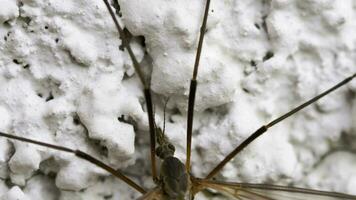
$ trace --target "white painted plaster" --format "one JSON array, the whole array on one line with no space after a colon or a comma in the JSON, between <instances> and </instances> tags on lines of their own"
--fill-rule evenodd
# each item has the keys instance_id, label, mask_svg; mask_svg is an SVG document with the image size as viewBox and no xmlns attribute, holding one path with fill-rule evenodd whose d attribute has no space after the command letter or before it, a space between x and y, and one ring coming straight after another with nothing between
<instances>
[{"instance_id":1,"label":"white painted plaster","mask_svg":"<svg viewBox=\"0 0 356 200\"><path fill-rule=\"evenodd\" d=\"M148 150L148 122L141 85L133 70L129 56L124 52L119 50L120 40L103 2L99 0L21 0L0 0L0 75L0 131L85 151L116 168L121 168L145 187L151 187ZM262 1L212 0L206 36L199 69L193 144L193 174L203 176L240 142L260 126L319 93L356 71L356 3L351 0L282 0ZM227 165L217 177L221 180L292 185L356 194L355 148L356 122L356 80L311 107L273 128ZM151 84L153 89L157 124L163 125L163 107L165 100L169 96L167 112L166 133L176 147L176 155L184 161L185 157L185 131L187 101L204 2L195 0L169 1L119 0L122 16L120 20L134 36L144 36L146 47L141 47L139 38L135 38L133 46L139 60L143 59L145 50L152 60L145 58L143 64L148 74L152 65ZM111 199L134 199L138 194L119 180L115 179L102 170L71 155L53 150L0 138L0 199ZM122 116L132 124L124 123L117 119ZM342 141L342 132L351 136ZM268 59L263 59L270 51L274 55ZM203 194L196 199L208 199ZM87 130L79 123L78 118L86 126Z\"/></svg>"}]
</instances>

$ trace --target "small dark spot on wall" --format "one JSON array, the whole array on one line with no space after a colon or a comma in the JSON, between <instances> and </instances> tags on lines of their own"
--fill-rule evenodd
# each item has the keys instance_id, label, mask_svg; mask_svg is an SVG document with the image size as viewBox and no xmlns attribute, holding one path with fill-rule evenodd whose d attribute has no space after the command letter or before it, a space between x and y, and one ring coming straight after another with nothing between
<instances>
[{"instance_id":1,"label":"small dark spot on wall","mask_svg":"<svg viewBox=\"0 0 356 200\"><path fill-rule=\"evenodd\" d=\"M37 95L42 98L43 96L43 94L42 93L38 93Z\"/></svg>"},{"instance_id":2,"label":"small dark spot on wall","mask_svg":"<svg viewBox=\"0 0 356 200\"><path fill-rule=\"evenodd\" d=\"M268 60L274 56L274 53L271 51L267 51L266 55L263 57L263 61L264 61Z\"/></svg>"},{"instance_id":3,"label":"small dark spot on wall","mask_svg":"<svg viewBox=\"0 0 356 200\"><path fill-rule=\"evenodd\" d=\"M126 116L122 115L118 117L118 120L121 122L125 122L125 117Z\"/></svg>"},{"instance_id":4,"label":"small dark spot on wall","mask_svg":"<svg viewBox=\"0 0 356 200\"><path fill-rule=\"evenodd\" d=\"M3 25L6 27L11 27L11 22L10 24L11 20L6 20L8 21L3 22Z\"/></svg>"},{"instance_id":5,"label":"small dark spot on wall","mask_svg":"<svg viewBox=\"0 0 356 200\"><path fill-rule=\"evenodd\" d=\"M146 47L145 38L144 36L139 36L137 37L139 41L139 42L141 45L141 46L145 48Z\"/></svg>"},{"instance_id":6,"label":"small dark spot on wall","mask_svg":"<svg viewBox=\"0 0 356 200\"><path fill-rule=\"evenodd\" d=\"M20 64L21 64L17 59L13 59L13 61L14 63L19 65Z\"/></svg>"},{"instance_id":7,"label":"small dark spot on wall","mask_svg":"<svg viewBox=\"0 0 356 200\"><path fill-rule=\"evenodd\" d=\"M122 43L120 46L119 44L119 49L120 51L124 51L124 47Z\"/></svg>"},{"instance_id":8,"label":"small dark spot on wall","mask_svg":"<svg viewBox=\"0 0 356 200\"><path fill-rule=\"evenodd\" d=\"M107 200L112 199L113 195L111 194L103 196L104 199Z\"/></svg>"},{"instance_id":9,"label":"small dark spot on wall","mask_svg":"<svg viewBox=\"0 0 356 200\"><path fill-rule=\"evenodd\" d=\"M50 101L50 100L54 99L54 97L52 93L53 92L50 92L48 97L46 98L46 102Z\"/></svg>"},{"instance_id":10,"label":"small dark spot on wall","mask_svg":"<svg viewBox=\"0 0 356 200\"><path fill-rule=\"evenodd\" d=\"M6 186L8 186L8 188L14 187L12 186L15 184L12 183L10 178L6 178L4 181Z\"/></svg>"},{"instance_id":11,"label":"small dark spot on wall","mask_svg":"<svg viewBox=\"0 0 356 200\"><path fill-rule=\"evenodd\" d=\"M124 81L125 80L127 80L131 77L127 74L127 70L126 70L122 79Z\"/></svg>"},{"instance_id":12,"label":"small dark spot on wall","mask_svg":"<svg viewBox=\"0 0 356 200\"><path fill-rule=\"evenodd\" d=\"M59 42L59 38L56 38L55 41L57 44Z\"/></svg>"},{"instance_id":13,"label":"small dark spot on wall","mask_svg":"<svg viewBox=\"0 0 356 200\"><path fill-rule=\"evenodd\" d=\"M23 68L26 69L30 67L30 65L25 63L24 62L17 59L13 59L12 61L14 61L12 62L18 65L22 65Z\"/></svg>"},{"instance_id":14,"label":"small dark spot on wall","mask_svg":"<svg viewBox=\"0 0 356 200\"><path fill-rule=\"evenodd\" d=\"M50 27L46 26L43 28L47 29Z\"/></svg>"},{"instance_id":15,"label":"small dark spot on wall","mask_svg":"<svg viewBox=\"0 0 356 200\"><path fill-rule=\"evenodd\" d=\"M256 23L253 25L258 29L260 29L260 25Z\"/></svg>"},{"instance_id":16,"label":"small dark spot on wall","mask_svg":"<svg viewBox=\"0 0 356 200\"><path fill-rule=\"evenodd\" d=\"M76 125L80 125L81 123L78 115L74 115L76 116L73 116L73 123Z\"/></svg>"},{"instance_id":17,"label":"small dark spot on wall","mask_svg":"<svg viewBox=\"0 0 356 200\"><path fill-rule=\"evenodd\" d=\"M245 88L244 88L242 88L244 92L249 93L251 92L247 89Z\"/></svg>"},{"instance_id":18,"label":"small dark spot on wall","mask_svg":"<svg viewBox=\"0 0 356 200\"><path fill-rule=\"evenodd\" d=\"M256 67L254 66L258 66L257 65L256 61L252 60L250 61L250 65Z\"/></svg>"}]
</instances>

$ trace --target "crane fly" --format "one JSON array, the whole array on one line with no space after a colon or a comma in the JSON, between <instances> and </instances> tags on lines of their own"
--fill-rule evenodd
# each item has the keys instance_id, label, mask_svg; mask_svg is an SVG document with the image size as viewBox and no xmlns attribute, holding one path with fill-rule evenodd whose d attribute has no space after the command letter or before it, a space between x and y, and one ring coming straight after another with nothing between
<instances>
[{"instance_id":1,"label":"crane fly","mask_svg":"<svg viewBox=\"0 0 356 200\"><path fill-rule=\"evenodd\" d=\"M197 50L193 73L190 83L188 106L186 152L186 162L184 163L174 156L175 148L174 146L165 135L164 131L157 126L155 120L150 85L144 76L141 65L138 61L130 45L130 41L118 21L112 6L107 0L103 0L116 27L122 41L123 46L129 54L136 72L145 90L143 90L146 102L150 136L150 153L152 178L157 187L148 190L138 184L122 172L111 167L94 157L82 151L47 143L2 132L0 134L2 137L34 144L73 154L82 159L86 160L103 169L123 181L142 195L138 200L157 200L174 199L178 200L193 199L197 193L208 189L212 189L234 199L241 200L300 200L304 199L311 200L341 200L343 199L356 200L356 196L340 193L300 188L275 185L225 182L213 180L214 176L232 159L252 142L267 131L268 129L341 87L350 82L356 77L356 72L329 89L305 102L283 115L262 126L253 133L232 151L214 168L210 171L206 177L202 178L195 177L191 171L191 151L195 95L197 90L198 82L197 77L199 64L208 17L210 0L206 1ZM158 172L157 161L156 163L157 156L162 162Z\"/></svg>"}]
</instances>

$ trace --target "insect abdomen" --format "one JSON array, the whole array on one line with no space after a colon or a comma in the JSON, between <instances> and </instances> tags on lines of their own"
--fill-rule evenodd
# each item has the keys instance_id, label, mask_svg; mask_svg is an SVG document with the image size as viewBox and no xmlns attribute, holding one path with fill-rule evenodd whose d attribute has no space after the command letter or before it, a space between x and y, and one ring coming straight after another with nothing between
<instances>
[{"instance_id":1,"label":"insect abdomen","mask_svg":"<svg viewBox=\"0 0 356 200\"><path fill-rule=\"evenodd\" d=\"M184 200L184 198L187 192L188 188L188 175L186 171L185 166L180 160L174 157L169 157L165 158L161 166L160 175L163 186L162 188L167 196L171 199L180 200Z\"/></svg>"}]
</instances>

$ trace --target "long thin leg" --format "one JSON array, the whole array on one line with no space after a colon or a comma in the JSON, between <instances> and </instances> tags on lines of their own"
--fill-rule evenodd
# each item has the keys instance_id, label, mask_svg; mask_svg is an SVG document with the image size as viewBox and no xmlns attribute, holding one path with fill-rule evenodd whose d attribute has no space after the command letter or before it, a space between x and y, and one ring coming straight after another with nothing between
<instances>
[{"instance_id":1,"label":"long thin leg","mask_svg":"<svg viewBox=\"0 0 356 200\"><path fill-rule=\"evenodd\" d=\"M253 141L264 133L267 132L268 128L269 128L289 117L308 106L314 103L323 97L334 91L340 87L346 84L356 77L356 73L351 76L345 79L331 88L313 98L306 102L300 105L283 115L277 118L266 125L262 126L246 139L229 154L207 175L205 179L209 179L213 177L215 175L233 158L246 147Z\"/></svg>"},{"instance_id":2,"label":"long thin leg","mask_svg":"<svg viewBox=\"0 0 356 200\"><path fill-rule=\"evenodd\" d=\"M165 133L165 129L166 125L165 127L166 121L166 110L169 99L170 98L167 98L165 103L164 106L164 113L163 128L163 133Z\"/></svg>"},{"instance_id":3,"label":"long thin leg","mask_svg":"<svg viewBox=\"0 0 356 200\"><path fill-rule=\"evenodd\" d=\"M206 25L207 21L209 8L210 4L210 0L207 0L206 3L203 21L202 24L200 31L200 35L199 40L194 67L193 76L190 83L190 90L188 102L188 108L187 129L187 135L186 154L187 158L186 159L186 167L188 174L190 170L191 146L192 133L193 123L194 108L197 82L196 78L197 78L199 64L202 48L205 33L206 29Z\"/></svg>"},{"instance_id":4,"label":"long thin leg","mask_svg":"<svg viewBox=\"0 0 356 200\"><path fill-rule=\"evenodd\" d=\"M147 191L133 181L118 170L112 168L101 161L88 154L84 152L79 150L75 150L65 147L51 144L38 141L18 136L12 135L6 133L0 132L0 136L20 141L34 144L61 151L68 152L66 153L71 153L80 158L92 163L97 166L101 168L118 178L122 180L133 188L139 192L143 194Z\"/></svg>"},{"instance_id":5,"label":"long thin leg","mask_svg":"<svg viewBox=\"0 0 356 200\"><path fill-rule=\"evenodd\" d=\"M154 181L157 180L156 162L155 157L155 147L156 149L155 133L154 116L151 96L151 92L150 85L144 77L144 75L141 69L141 67L136 58L132 50L128 40L123 31L123 30L117 20L115 14L108 1L109 0L103 0L110 14L119 33L123 45L126 49L128 52L131 59L136 72L138 75L144 87L144 93L146 101L147 110L149 123L150 135L150 142L151 158L151 162L152 176Z\"/></svg>"}]
</instances>

